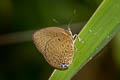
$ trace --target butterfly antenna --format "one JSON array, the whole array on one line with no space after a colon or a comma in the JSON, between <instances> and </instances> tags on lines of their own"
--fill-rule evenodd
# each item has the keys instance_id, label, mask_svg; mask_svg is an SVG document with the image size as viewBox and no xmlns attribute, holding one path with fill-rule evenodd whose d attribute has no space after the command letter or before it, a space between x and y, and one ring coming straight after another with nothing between
<instances>
[{"instance_id":1,"label":"butterfly antenna","mask_svg":"<svg viewBox=\"0 0 120 80\"><path fill-rule=\"evenodd\" d=\"M70 27L69 27L72 22L74 15L75 17L76 12L75 8L72 15L72 16L67 26L67 30L68 30L71 36L72 36L72 33Z\"/></svg>"},{"instance_id":2,"label":"butterfly antenna","mask_svg":"<svg viewBox=\"0 0 120 80\"><path fill-rule=\"evenodd\" d=\"M58 23L56 24L60 23L54 18L52 18L53 22Z\"/></svg>"},{"instance_id":3,"label":"butterfly antenna","mask_svg":"<svg viewBox=\"0 0 120 80\"><path fill-rule=\"evenodd\" d=\"M73 16L74 17L76 13L76 9L74 9L73 12L72 16L67 26L68 30L71 29L69 27L73 20Z\"/></svg>"}]
</instances>

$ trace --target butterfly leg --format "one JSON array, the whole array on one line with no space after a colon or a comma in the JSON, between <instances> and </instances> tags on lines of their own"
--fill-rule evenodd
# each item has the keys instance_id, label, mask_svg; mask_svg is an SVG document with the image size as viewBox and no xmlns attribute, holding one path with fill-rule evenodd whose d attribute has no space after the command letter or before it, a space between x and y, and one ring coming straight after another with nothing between
<instances>
[{"instance_id":1,"label":"butterfly leg","mask_svg":"<svg viewBox=\"0 0 120 80\"><path fill-rule=\"evenodd\" d=\"M73 37L73 44L74 44L76 39L80 40L79 41L79 42L83 42L82 41L78 35L76 34L72 35L72 33L70 27L68 25L68 29L67 29L72 37ZM74 47L78 54L79 52L80 54L80 52L75 45Z\"/></svg>"},{"instance_id":2,"label":"butterfly leg","mask_svg":"<svg viewBox=\"0 0 120 80\"><path fill-rule=\"evenodd\" d=\"M72 43L75 43L75 41L77 38L80 43L82 41L78 35L76 34L73 35L74 42ZM74 47L77 52L77 53L81 53L80 52L76 46L74 46Z\"/></svg>"},{"instance_id":3,"label":"butterfly leg","mask_svg":"<svg viewBox=\"0 0 120 80\"><path fill-rule=\"evenodd\" d=\"M77 38L79 42L82 42L82 39L76 34L74 34L73 37L74 43Z\"/></svg>"}]
</instances>

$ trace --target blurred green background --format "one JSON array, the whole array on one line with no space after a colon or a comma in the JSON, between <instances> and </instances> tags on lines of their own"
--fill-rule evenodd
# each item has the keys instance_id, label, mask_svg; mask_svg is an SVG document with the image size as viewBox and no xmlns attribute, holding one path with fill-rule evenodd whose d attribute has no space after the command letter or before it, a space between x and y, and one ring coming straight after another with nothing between
<instances>
[{"instance_id":1,"label":"blurred green background","mask_svg":"<svg viewBox=\"0 0 120 80\"><path fill-rule=\"evenodd\" d=\"M85 23L86 23L103 0L0 0L0 80L48 80L48 79L51 74L53 70L53 68L48 65L44 59L39 53L35 47L32 40L32 33L36 30L44 27L55 26L60 26L67 25L69 22L71 18L73 19L71 26L73 33L77 33L80 31L79 28L82 28ZM120 50L119 52L120 44L120 34L118 34L101 52L80 71L79 70L78 74L73 77L73 80L120 80ZM74 9L76 10L76 14L72 17L73 14ZM53 19L57 19L58 23L54 22ZM72 24L77 24L82 26L76 26Z\"/></svg>"}]
</instances>

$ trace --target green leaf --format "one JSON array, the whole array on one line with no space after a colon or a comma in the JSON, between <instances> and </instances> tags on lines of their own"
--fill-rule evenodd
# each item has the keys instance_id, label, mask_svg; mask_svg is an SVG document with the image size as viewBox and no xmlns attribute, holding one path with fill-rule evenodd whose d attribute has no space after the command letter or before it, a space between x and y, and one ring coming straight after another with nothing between
<instances>
[{"instance_id":1,"label":"green leaf","mask_svg":"<svg viewBox=\"0 0 120 80\"><path fill-rule=\"evenodd\" d=\"M88 22L79 34L79 37L83 40L80 42L77 40L76 39L75 45L78 49L81 52L77 53L77 51L75 51L74 56L73 62L71 66L70 66L68 70L63 70L65 71L59 70L55 70L53 74L51 75L50 80L67 80L71 79L71 77L75 75L76 71L77 72L93 57L110 41L117 32L119 32L120 28L120 24L119 26L120 20L120 0L104 0L98 8L94 14L90 19Z\"/></svg>"}]
</instances>

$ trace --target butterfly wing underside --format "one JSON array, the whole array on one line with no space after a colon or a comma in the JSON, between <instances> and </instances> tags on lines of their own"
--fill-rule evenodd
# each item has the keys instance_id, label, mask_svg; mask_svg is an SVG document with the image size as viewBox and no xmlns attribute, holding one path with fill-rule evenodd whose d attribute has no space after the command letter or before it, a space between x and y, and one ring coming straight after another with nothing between
<instances>
[{"instance_id":1,"label":"butterfly wing underside","mask_svg":"<svg viewBox=\"0 0 120 80\"><path fill-rule=\"evenodd\" d=\"M68 67L62 67L61 64L69 64L69 66L72 62L73 56L73 48L74 50L73 40L69 33L65 30L63 28L53 27L47 27L49 28L44 28L37 31L33 34L33 39L35 44L37 48L40 52L45 58L48 63L52 66L59 69L65 69Z\"/></svg>"}]
</instances>

